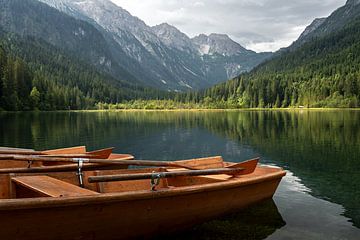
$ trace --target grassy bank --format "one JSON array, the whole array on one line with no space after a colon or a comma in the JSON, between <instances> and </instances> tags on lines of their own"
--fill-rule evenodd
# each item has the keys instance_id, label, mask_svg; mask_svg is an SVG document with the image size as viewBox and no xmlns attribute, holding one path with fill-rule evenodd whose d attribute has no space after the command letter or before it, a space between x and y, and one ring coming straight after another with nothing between
<instances>
[{"instance_id":1,"label":"grassy bank","mask_svg":"<svg viewBox=\"0 0 360 240\"><path fill-rule=\"evenodd\" d=\"M94 110L329 110L342 109L340 110L348 109L352 109L356 110L360 109L360 108L332 107L313 107L293 106L285 108L269 108L271 107L263 108L243 108L235 104L230 103L225 101L220 101L216 103L210 103L212 104L202 102L198 103L190 102L184 103L171 100L134 100L126 102L114 104L102 103L97 103Z\"/></svg>"}]
</instances>

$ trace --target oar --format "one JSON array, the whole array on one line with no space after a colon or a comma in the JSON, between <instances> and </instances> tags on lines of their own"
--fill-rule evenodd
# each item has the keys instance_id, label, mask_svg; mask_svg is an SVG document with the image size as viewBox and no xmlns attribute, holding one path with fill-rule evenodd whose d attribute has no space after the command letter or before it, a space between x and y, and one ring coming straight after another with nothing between
<instances>
[{"instance_id":1,"label":"oar","mask_svg":"<svg viewBox=\"0 0 360 240\"><path fill-rule=\"evenodd\" d=\"M80 158L97 159L105 159L100 155L96 155L85 153L83 154L60 154L42 155L27 155L26 158L34 157L49 158ZM1 154L0 156L1 158Z\"/></svg>"},{"instance_id":2,"label":"oar","mask_svg":"<svg viewBox=\"0 0 360 240\"><path fill-rule=\"evenodd\" d=\"M146 166L167 167L173 167L191 169L195 169L195 168L174 162L164 161L160 161L138 160L134 160L128 161L130 160L108 159L100 159L78 158L66 158L54 157L38 156L34 156L28 155L30 156L12 155L0 155L0 160L2 159L18 161L30 161L37 162L35 161L46 162L57 162L80 163L78 162L87 163L107 164L120 165Z\"/></svg>"},{"instance_id":3,"label":"oar","mask_svg":"<svg viewBox=\"0 0 360 240\"><path fill-rule=\"evenodd\" d=\"M99 159L99 158L103 159L102 156L98 155L86 154L62 154L44 155L35 155L37 154L32 155L28 155L10 154L0 154L0 160L17 160L17 158L24 158L28 159L33 158L43 158L41 159L48 158L82 158L95 159Z\"/></svg>"},{"instance_id":4,"label":"oar","mask_svg":"<svg viewBox=\"0 0 360 240\"><path fill-rule=\"evenodd\" d=\"M0 174L19 173L42 173L63 172L69 172L76 171L78 170L78 166L73 164L65 164L67 165L47 166L42 167L20 168L7 168L1 169L0 167ZM110 165L89 164L85 164L81 167L83 171L98 170L109 170L122 169L124 165L114 165L108 164Z\"/></svg>"},{"instance_id":5,"label":"oar","mask_svg":"<svg viewBox=\"0 0 360 240\"><path fill-rule=\"evenodd\" d=\"M171 178L183 176L190 176L213 175L223 174L232 175L236 175L240 174L245 169L241 168L214 168L216 169L196 170L175 171L169 172L144 173L124 174L113 175L95 176L90 176L88 179L89 183L104 182L120 181L135 180L154 179L167 178Z\"/></svg>"},{"instance_id":6,"label":"oar","mask_svg":"<svg viewBox=\"0 0 360 240\"><path fill-rule=\"evenodd\" d=\"M59 154L54 153L54 154L49 153L45 153L45 155L41 155L41 157L45 157L66 158L81 158L100 159L107 159L111 154L114 148L112 146L111 148L107 148L93 151L79 154L69 154L63 153L65 154L57 153Z\"/></svg>"}]
</instances>

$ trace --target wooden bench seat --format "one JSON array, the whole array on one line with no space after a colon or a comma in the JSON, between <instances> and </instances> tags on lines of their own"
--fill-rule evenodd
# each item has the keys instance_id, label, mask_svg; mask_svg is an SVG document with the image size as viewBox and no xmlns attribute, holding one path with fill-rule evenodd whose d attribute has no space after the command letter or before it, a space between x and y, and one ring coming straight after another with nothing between
<instances>
[{"instance_id":1,"label":"wooden bench seat","mask_svg":"<svg viewBox=\"0 0 360 240\"><path fill-rule=\"evenodd\" d=\"M33 196L37 194L40 196L57 197L82 196L95 195L99 193L86 189L77 186L54 178L47 176L19 176L17 177L12 177L11 179L12 183L16 185L16 196L18 197L17 192L19 188L23 190L18 192L23 192L26 190L34 193L27 196Z\"/></svg>"}]
</instances>

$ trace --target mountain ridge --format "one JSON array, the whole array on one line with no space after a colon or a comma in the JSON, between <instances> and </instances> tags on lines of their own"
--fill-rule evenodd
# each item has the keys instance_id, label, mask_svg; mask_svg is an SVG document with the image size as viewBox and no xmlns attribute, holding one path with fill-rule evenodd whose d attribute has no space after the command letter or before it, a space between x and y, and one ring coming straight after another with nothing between
<instances>
[{"instance_id":1,"label":"mountain ridge","mask_svg":"<svg viewBox=\"0 0 360 240\"><path fill-rule=\"evenodd\" d=\"M0 25L5 31L17 33L21 36L32 36L44 39L47 42L64 50L72 52L76 54L83 60L89 62L100 70L108 73L121 79L127 79L134 82L138 82L136 78L121 66L117 65L114 59L111 51L105 41L103 35L99 32L90 24L86 22L72 18L45 4L37 1L29 0L2 0L0 3Z\"/></svg>"},{"instance_id":2,"label":"mountain ridge","mask_svg":"<svg viewBox=\"0 0 360 240\"><path fill-rule=\"evenodd\" d=\"M286 49L291 51L316 38L323 37L327 35L342 29L342 28L356 17L357 17L360 11L360 0L347 0L347 2L341 7L332 12L328 17L316 19L308 26L296 41L291 45Z\"/></svg>"},{"instance_id":3,"label":"mountain ridge","mask_svg":"<svg viewBox=\"0 0 360 240\"><path fill-rule=\"evenodd\" d=\"M190 44L189 37L174 27L169 25L163 25L151 27L147 25L140 19L131 15L128 11L107 0L103 1L93 0L77 0L73 1L67 0L40 0L74 17L87 21L92 24L97 25L109 33L107 37L115 40L123 52L131 59L138 64L145 74L139 76L136 71L131 71L134 76L139 79L145 84L151 84L159 88L171 90L179 90L200 89L211 85L217 82L226 80L235 76L242 72L250 70L265 59L271 53L263 54L255 54L243 56L239 54L235 58L234 55L226 54L227 59L221 59L221 61L212 61L210 57L205 59L194 50L194 44ZM165 27L184 40L182 45L177 39L175 46L170 44L176 41L164 38L158 31L163 31L159 28ZM184 42L190 45L185 47Z\"/></svg>"}]
</instances>

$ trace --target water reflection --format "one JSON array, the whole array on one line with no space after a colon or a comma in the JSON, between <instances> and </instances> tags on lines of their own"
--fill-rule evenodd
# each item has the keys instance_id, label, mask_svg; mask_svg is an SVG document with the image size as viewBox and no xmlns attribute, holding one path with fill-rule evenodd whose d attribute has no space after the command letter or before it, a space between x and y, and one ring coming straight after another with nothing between
<instances>
[{"instance_id":1,"label":"water reflection","mask_svg":"<svg viewBox=\"0 0 360 240\"><path fill-rule=\"evenodd\" d=\"M226 160L239 161L261 155L263 163L272 164L284 167L294 173L310 191L306 194L298 189L292 192L304 194L297 196L309 202L320 199L329 200L318 204L339 210L332 217L324 211L319 213L319 217L308 215L319 221L324 221L323 217L337 221L352 221L356 227L360 227L360 111L249 111L217 112L117 112L71 113L8 113L0 114L0 145L42 149L79 145L86 145L91 149L103 147L114 146L121 152L134 153L136 157L144 159L160 159L165 160L189 158L213 155L223 155ZM291 211L301 216L301 212L293 210L283 213L281 209L294 202L291 197L280 191L275 197L283 196L283 200L277 203L280 211L289 227L292 220L301 222ZM317 209L305 204L303 208L316 212ZM300 224L299 229L306 230L309 226ZM330 233L335 230L331 223L328 227ZM289 186L295 186L295 183L289 182ZM336 205L326 205L331 202ZM292 216L290 220L285 216ZM280 190L285 189L283 184Z\"/></svg>"},{"instance_id":2,"label":"water reflection","mask_svg":"<svg viewBox=\"0 0 360 240\"><path fill-rule=\"evenodd\" d=\"M246 239L259 240L264 239L275 232L278 229L284 226L285 224L273 200L268 200L248 208L219 219L202 224L189 231L175 237L171 237L171 239L179 240L181 239L200 240L205 239L209 240L228 239Z\"/></svg>"},{"instance_id":3,"label":"water reflection","mask_svg":"<svg viewBox=\"0 0 360 240\"><path fill-rule=\"evenodd\" d=\"M268 240L291 239L307 240L310 239L322 239L326 240L333 239L358 239L360 235L360 229L353 226L347 217L342 216L345 210L342 206L322 199L316 198L309 194L312 191L302 184L300 179L288 171L286 176L281 183L274 198L276 205L279 206L279 211L286 223L286 225L279 229L273 234L266 239Z\"/></svg>"}]
</instances>

